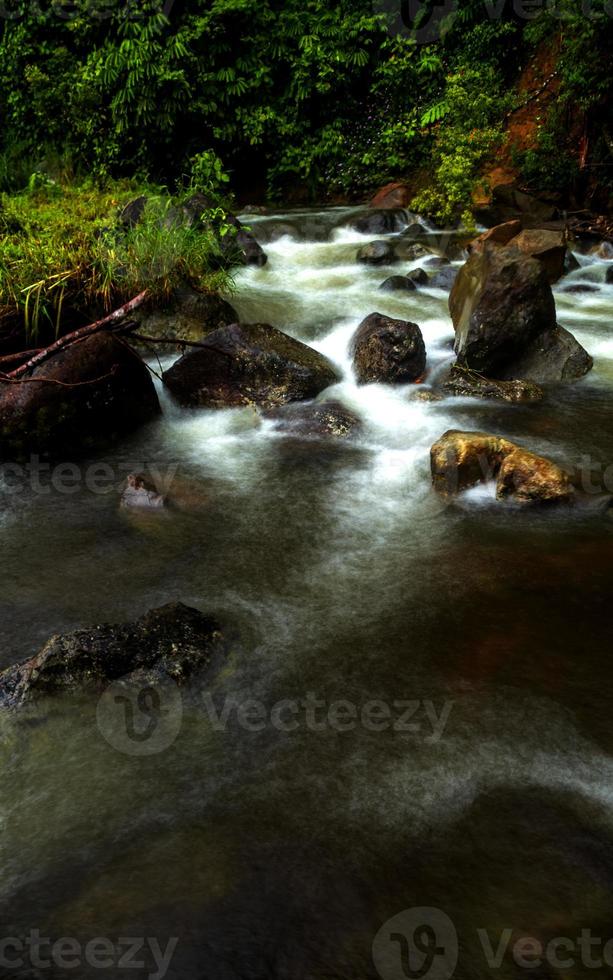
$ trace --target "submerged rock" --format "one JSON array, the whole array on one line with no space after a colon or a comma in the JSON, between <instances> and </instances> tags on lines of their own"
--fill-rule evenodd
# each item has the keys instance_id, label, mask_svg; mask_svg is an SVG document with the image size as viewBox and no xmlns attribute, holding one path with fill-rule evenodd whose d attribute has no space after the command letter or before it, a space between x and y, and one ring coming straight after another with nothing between
<instances>
[{"instance_id":1,"label":"submerged rock","mask_svg":"<svg viewBox=\"0 0 613 980\"><path fill-rule=\"evenodd\" d=\"M406 212L397 208L366 211L347 219L343 224L362 234L371 234L376 235L396 233L402 230L406 225Z\"/></svg>"},{"instance_id":2,"label":"submerged rock","mask_svg":"<svg viewBox=\"0 0 613 980\"><path fill-rule=\"evenodd\" d=\"M496 479L496 495L498 499L510 499L526 503L568 503L573 499L574 489L567 474L556 464L525 449L501 437L480 432L465 432L457 430L448 430L431 448L431 470L434 489L443 495L450 496L477 484Z\"/></svg>"},{"instance_id":3,"label":"submerged rock","mask_svg":"<svg viewBox=\"0 0 613 980\"><path fill-rule=\"evenodd\" d=\"M161 410L155 389L148 370L137 353L110 333L100 331L52 355L25 375L25 384L0 384L0 455L5 458L23 457L35 453L67 458L100 448L130 432L159 415Z\"/></svg>"},{"instance_id":4,"label":"submerged rock","mask_svg":"<svg viewBox=\"0 0 613 980\"><path fill-rule=\"evenodd\" d=\"M457 267L449 265L439 269L429 281L428 285L433 288L438 288L447 291L451 290L457 278L459 271Z\"/></svg>"},{"instance_id":5,"label":"submerged rock","mask_svg":"<svg viewBox=\"0 0 613 980\"><path fill-rule=\"evenodd\" d=\"M391 242L382 240L375 241L363 246L359 249L356 257L357 261L366 264L376 265L393 263L396 259L394 248Z\"/></svg>"},{"instance_id":6,"label":"submerged rock","mask_svg":"<svg viewBox=\"0 0 613 980\"><path fill-rule=\"evenodd\" d=\"M380 284L379 289L383 291L414 291L416 288L416 283L411 277L398 275L387 278L384 282Z\"/></svg>"},{"instance_id":7,"label":"submerged rock","mask_svg":"<svg viewBox=\"0 0 613 980\"><path fill-rule=\"evenodd\" d=\"M429 277L426 271L422 268L416 268L410 272L409 277L417 286L429 284Z\"/></svg>"},{"instance_id":8,"label":"submerged rock","mask_svg":"<svg viewBox=\"0 0 613 980\"><path fill-rule=\"evenodd\" d=\"M298 436L322 438L327 438L331 437L345 439L354 434L361 426L361 420L340 402L331 400L325 402L306 405L296 404L285 406L269 414L273 421L276 429Z\"/></svg>"},{"instance_id":9,"label":"submerged rock","mask_svg":"<svg viewBox=\"0 0 613 980\"><path fill-rule=\"evenodd\" d=\"M173 396L183 405L195 407L200 406L216 408L255 404L268 407L315 398L322 390L340 380L336 370L330 361L318 352L267 324L241 324L235 323L212 332L204 341L201 346L186 353L163 376L164 383Z\"/></svg>"},{"instance_id":10,"label":"submerged rock","mask_svg":"<svg viewBox=\"0 0 613 980\"><path fill-rule=\"evenodd\" d=\"M362 321L352 339L350 348L357 378L360 384L379 382L394 384L402 384L416 381L424 374L426 363L426 349L419 326L412 322L395 319L374 312Z\"/></svg>"},{"instance_id":11,"label":"submerged rock","mask_svg":"<svg viewBox=\"0 0 613 980\"><path fill-rule=\"evenodd\" d=\"M167 504L166 497L158 492L157 488L141 474L128 474L126 486L121 496L120 506L127 509L148 510L154 510L158 511L165 508Z\"/></svg>"},{"instance_id":12,"label":"submerged rock","mask_svg":"<svg viewBox=\"0 0 613 980\"><path fill-rule=\"evenodd\" d=\"M449 306L456 334L455 349L459 363L489 377L505 379L524 378L535 381L568 380L580 377L592 367L592 359L571 334L557 326L555 304L550 284L540 262L512 247L486 247L481 251L473 253L460 271L450 294Z\"/></svg>"},{"instance_id":13,"label":"submerged rock","mask_svg":"<svg viewBox=\"0 0 613 980\"><path fill-rule=\"evenodd\" d=\"M543 399L543 390L533 382L522 380L505 381L490 379L464 368L453 366L448 377L442 384L442 389L445 393L455 396L499 400L509 402L536 402Z\"/></svg>"},{"instance_id":14,"label":"submerged rock","mask_svg":"<svg viewBox=\"0 0 613 980\"><path fill-rule=\"evenodd\" d=\"M227 646L219 624L216 620L180 603L171 603L149 612L136 622L117 625L103 625L52 637L34 657L0 673L0 706L16 707L50 695L72 690L100 690L110 682L134 674L150 685L170 678L180 685L226 656Z\"/></svg>"}]
</instances>

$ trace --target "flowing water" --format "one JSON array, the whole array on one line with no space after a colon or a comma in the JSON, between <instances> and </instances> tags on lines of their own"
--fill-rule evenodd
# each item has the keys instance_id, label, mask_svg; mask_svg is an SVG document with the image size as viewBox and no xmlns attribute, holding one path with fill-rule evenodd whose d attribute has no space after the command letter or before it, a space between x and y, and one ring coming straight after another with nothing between
<instances>
[{"instance_id":1,"label":"flowing water","mask_svg":"<svg viewBox=\"0 0 613 980\"><path fill-rule=\"evenodd\" d=\"M610 403L613 390L613 286L604 286L606 263L587 255L556 291L559 318L595 356L595 370L578 384L551 386L541 404L524 406L460 399L415 401L415 387L356 386L348 353L349 338L362 318L374 310L420 323L427 346L430 378L451 359L453 334L443 289L393 294L378 291L382 279L401 270L356 265L358 246L371 239L350 229L350 211L334 209L248 219L270 255L267 267L241 271L232 301L243 320L271 323L322 351L337 364L343 380L319 398L343 401L363 422L357 439L334 444L282 435L250 409L188 412L163 399L165 417L107 454L82 466L69 494L52 472L4 473L0 517L2 666L32 654L50 634L100 622L129 619L175 598L214 614L237 632L227 663L210 684L211 701L173 702L174 738L150 755L110 738L92 700L75 696L22 716L0 718L3 760L0 805L2 864L0 937L105 938L117 947L121 937L155 937L163 949L172 936L179 940L165 975L172 980L392 980L424 974L406 962L372 953L373 940L386 921L413 906L440 909L449 917L460 947L456 978L525 977L527 973L507 952L499 969L489 965L477 929L486 930L495 951L501 935L578 938L584 928L604 942L613 938L613 688L610 683L613 522L598 506L541 512L500 505L486 486L445 507L430 489L428 447L450 426L501 433L574 468L613 492L613 438ZM129 471L146 466L171 474L189 504L174 512L140 517L119 511L117 486ZM157 975L150 954L144 965L38 964L10 947L1 977L141 977ZM590 968L578 956L562 970L548 963L527 972L539 977L611 976L611 967ZM565 293L569 281L597 285L596 293ZM114 474L92 491L95 464ZM433 959L432 980L450 976L444 961ZM225 722L216 720L215 711L231 705Z\"/></svg>"}]
</instances>

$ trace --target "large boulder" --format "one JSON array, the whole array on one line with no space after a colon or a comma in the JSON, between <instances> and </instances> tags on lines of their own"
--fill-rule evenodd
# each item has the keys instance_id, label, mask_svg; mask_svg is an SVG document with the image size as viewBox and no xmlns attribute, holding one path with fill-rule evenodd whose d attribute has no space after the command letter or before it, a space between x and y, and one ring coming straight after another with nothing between
<instances>
[{"instance_id":1,"label":"large boulder","mask_svg":"<svg viewBox=\"0 0 613 980\"><path fill-rule=\"evenodd\" d=\"M538 260L542 265L550 283L556 283L565 273L565 268L567 249L567 244L564 232L545 229L525 229L511 239L511 244L526 254Z\"/></svg>"},{"instance_id":2,"label":"large boulder","mask_svg":"<svg viewBox=\"0 0 613 980\"><path fill-rule=\"evenodd\" d=\"M143 310L137 311L133 318L139 323L139 333L152 338L166 338L176 340L198 341L217 328L238 321L238 315L231 305L217 294L203 292L185 283L174 289L167 300L153 304ZM168 354L169 346L152 344L154 348Z\"/></svg>"},{"instance_id":3,"label":"large boulder","mask_svg":"<svg viewBox=\"0 0 613 980\"><path fill-rule=\"evenodd\" d=\"M535 381L570 379L582 376L591 368L592 360L574 338L557 326L554 298L542 263L513 247L498 247L489 245L480 251L473 252L458 274L449 297L449 306L456 335L455 348L459 363L489 377L505 379L524 378Z\"/></svg>"},{"instance_id":4,"label":"large boulder","mask_svg":"<svg viewBox=\"0 0 613 980\"><path fill-rule=\"evenodd\" d=\"M46 697L73 690L88 690L99 691L115 680L126 679L131 675L149 687L171 678L176 684L183 684L201 672L222 663L227 651L226 642L216 620L180 603L171 603L148 613L136 622L117 625L104 625L52 637L38 653L30 659L4 670L0 675L0 706L17 707Z\"/></svg>"},{"instance_id":5,"label":"large boulder","mask_svg":"<svg viewBox=\"0 0 613 980\"><path fill-rule=\"evenodd\" d=\"M369 203L369 207L383 209L408 208L412 195L410 189L405 183L399 182L390 182L379 190L374 196Z\"/></svg>"},{"instance_id":6,"label":"large boulder","mask_svg":"<svg viewBox=\"0 0 613 980\"><path fill-rule=\"evenodd\" d=\"M426 350L421 330L417 324L410 322L391 318L374 312L362 321L352 339L350 347L357 379L360 384L377 382L395 384L403 384L417 381L425 373L426 359Z\"/></svg>"},{"instance_id":7,"label":"large boulder","mask_svg":"<svg viewBox=\"0 0 613 980\"><path fill-rule=\"evenodd\" d=\"M450 496L477 484L496 480L496 495L498 499L512 499L522 503L539 503L570 502L574 496L574 489L567 474L556 464L521 447L502 437L480 432L465 432L457 430L449 430L432 446L430 455L433 486L441 495Z\"/></svg>"},{"instance_id":8,"label":"large boulder","mask_svg":"<svg viewBox=\"0 0 613 980\"><path fill-rule=\"evenodd\" d=\"M173 396L183 405L218 408L253 404L268 407L314 398L324 389L338 381L339 377L332 363L318 352L267 324L241 324L235 323L212 332L198 347L191 350L178 360L163 376L164 383Z\"/></svg>"},{"instance_id":9,"label":"large boulder","mask_svg":"<svg viewBox=\"0 0 613 980\"><path fill-rule=\"evenodd\" d=\"M138 354L112 334L102 331L90 335L49 357L24 375L20 383L0 383L0 456L4 458L25 457L35 453L66 458L95 450L116 440L159 415L160 407L156 392L148 370Z\"/></svg>"}]
</instances>

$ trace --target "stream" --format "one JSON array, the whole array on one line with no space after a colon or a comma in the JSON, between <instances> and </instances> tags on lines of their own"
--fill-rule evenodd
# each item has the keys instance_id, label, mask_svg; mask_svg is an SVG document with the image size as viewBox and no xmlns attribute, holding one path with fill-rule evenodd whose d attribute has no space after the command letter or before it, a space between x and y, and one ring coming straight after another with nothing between
<instances>
[{"instance_id":1,"label":"stream","mask_svg":"<svg viewBox=\"0 0 613 980\"><path fill-rule=\"evenodd\" d=\"M419 323L427 346L429 379L452 358L453 331L443 288L389 294L377 288L386 277L423 264L423 259L384 268L356 264L356 250L374 237L351 229L352 210L335 208L245 218L269 255L268 266L241 270L230 300L244 322L268 322L321 351L337 365L343 379L319 398L339 400L362 420L358 438L325 442L283 434L251 409L187 411L172 404L160 387L164 417L105 454L80 465L69 492L45 467L22 478L0 468L0 667L32 655L54 633L133 618L174 599L212 614L235 631L229 659L210 684L210 700L174 705L176 728L171 742L150 755L110 744L96 702L84 696L61 699L23 718L2 716L0 937L72 937L79 945L101 936L116 947L122 937L155 937L161 948L175 938L168 980L374 980L426 975L372 949L383 924L408 908L434 908L448 916L459 951L455 978L609 977L613 963L589 966L576 954L572 965L523 968L508 952L499 968L488 963L479 930L486 930L495 951L501 936L577 939L585 929L604 943L613 937L613 687L610 683L613 520L596 507L539 511L497 503L489 485L469 491L451 506L437 498L430 486L429 448L449 427L498 433L591 477L613 493L613 285L605 285L606 261L577 254L580 267L554 287L559 319L594 356L594 370L578 383L546 386L543 402L525 406L452 397L430 402L414 398L418 386L356 385L347 348L359 321L374 311ZM0 978L160 978L149 946L138 961L36 966L31 955L0 953ZM138 515L119 511L117 490L129 472L151 466L179 481L193 505L167 513ZM442 959L427 975L437 980L451 976ZM567 293L570 283L597 285L595 292ZM252 702L249 719L238 709Z\"/></svg>"}]
</instances>

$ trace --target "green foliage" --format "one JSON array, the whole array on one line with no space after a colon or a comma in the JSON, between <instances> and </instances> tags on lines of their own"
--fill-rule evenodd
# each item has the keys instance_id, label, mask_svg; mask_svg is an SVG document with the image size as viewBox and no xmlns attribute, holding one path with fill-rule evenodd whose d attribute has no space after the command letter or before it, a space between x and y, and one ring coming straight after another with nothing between
<instances>
[{"instance_id":1,"label":"green foliage","mask_svg":"<svg viewBox=\"0 0 613 980\"><path fill-rule=\"evenodd\" d=\"M86 185L78 187L38 186L37 179L30 190L15 196L2 195L0 230L0 314L22 316L29 335L36 335L42 328L60 330L64 315L87 317L110 309L146 288L155 296L166 296L180 281L188 280L200 288L211 290L228 287L229 273L224 270L218 240L212 228L188 225L169 196L159 189L148 189L149 201L143 217L134 228L125 228L118 220L122 207L135 197L135 188L127 184L117 185L102 191Z\"/></svg>"},{"instance_id":2,"label":"green foliage","mask_svg":"<svg viewBox=\"0 0 613 980\"><path fill-rule=\"evenodd\" d=\"M440 223L447 224L460 220L471 225L470 205L473 190L478 178L481 165L491 151L502 140L501 116L505 98L496 91L495 77L491 69L481 70L465 70L448 76L444 100L441 104L445 106L445 123L439 127L433 151L434 178L431 186L416 197L412 203L412 208L430 216Z\"/></svg>"},{"instance_id":3,"label":"green foliage","mask_svg":"<svg viewBox=\"0 0 613 980\"><path fill-rule=\"evenodd\" d=\"M66 181L65 164L77 175L92 174L100 183L123 176L181 186L186 173L193 187L220 200L227 191L229 175L233 185L284 196L298 182L318 198L336 193L363 194L379 183L417 171L437 174L429 206L438 217L456 215L470 203L470 185L500 134L504 118L503 94L511 93L519 70L532 46L548 38L560 40L561 98L587 112L604 112L612 89L610 0L591 0L592 16L586 16L577 0L561 0L532 21L514 15L513 4L484 4L482 0L463 0L445 19L431 44L417 43L411 33L390 30L387 17L366 0L186 0L163 13L159 0L120 5L102 0L71 0L70 10L15 0L16 16L5 21L0 40L0 109L4 121L0 157L0 191L24 189L31 172L46 174L60 184ZM425 24L441 5L434 0L423 0L420 16ZM525 166L537 172L537 160L530 158Z\"/></svg>"}]
</instances>

